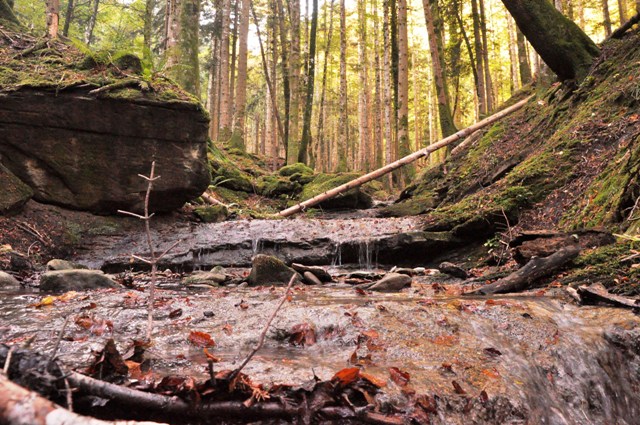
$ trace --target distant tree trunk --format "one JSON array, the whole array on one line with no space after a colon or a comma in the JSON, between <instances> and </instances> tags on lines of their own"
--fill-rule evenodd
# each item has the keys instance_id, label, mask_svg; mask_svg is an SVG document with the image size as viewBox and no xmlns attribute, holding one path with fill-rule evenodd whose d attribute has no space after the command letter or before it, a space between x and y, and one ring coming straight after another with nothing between
<instances>
[{"instance_id":1,"label":"distant tree trunk","mask_svg":"<svg viewBox=\"0 0 640 425\"><path fill-rule=\"evenodd\" d=\"M603 15L603 26L605 33L605 37L609 37L611 35L612 31L612 25L609 8L608 1L609 0L601 0L602 11Z\"/></svg>"},{"instance_id":2,"label":"distant tree trunk","mask_svg":"<svg viewBox=\"0 0 640 425\"><path fill-rule=\"evenodd\" d=\"M300 19L301 15L300 7L300 0L289 0L289 9L291 29L290 57L289 61L290 102L289 123L289 127L287 145L287 163L292 164L298 161L298 156L300 144L299 117L300 117L301 57L300 51L301 41Z\"/></svg>"},{"instance_id":3,"label":"distant tree trunk","mask_svg":"<svg viewBox=\"0 0 640 425\"><path fill-rule=\"evenodd\" d=\"M382 167L383 163L383 148L382 144L383 140L383 126L382 101L381 103L382 92L381 69L380 51L378 43L380 38L378 7L378 0L372 0L373 6L374 32L374 49L375 87L375 94L373 107L374 115L374 136L375 156L374 160L376 169Z\"/></svg>"},{"instance_id":4,"label":"distant tree trunk","mask_svg":"<svg viewBox=\"0 0 640 425\"><path fill-rule=\"evenodd\" d=\"M627 8L626 1L624 0L618 0L618 8L619 12L620 22L621 25L626 22L628 18L627 15Z\"/></svg>"},{"instance_id":5,"label":"distant tree trunk","mask_svg":"<svg viewBox=\"0 0 640 425\"><path fill-rule=\"evenodd\" d=\"M325 100L328 65L333 29L334 0L331 0L328 22L329 25L326 36L326 44L324 54L323 73L319 111L319 115L317 139L320 149L319 148L321 163L321 171L326 171L328 168L330 160L329 147L326 141L324 132L325 112ZM327 25L326 9L325 10L325 29Z\"/></svg>"},{"instance_id":6,"label":"distant tree trunk","mask_svg":"<svg viewBox=\"0 0 640 425\"><path fill-rule=\"evenodd\" d=\"M169 34L167 38L167 67L169 75L184 89L199 99L200 95L198 50L199 46L199 25L183 25L187 23L197 22L199 15L199 0L174 0L167 4L167 10L172 14L169 18Z\"/></svg>"},{"instance_id":7,"label":"distant tree trunk","mask_svg":"<svg viewBox=\"0 0 640 425\"><path fill-rule=\"evenodd\" d=\"M367 42L366 29L367 25L365 0L358 0L357 4L358 14L358 27L359 41L358 45L359 59L359 83L358 110L359 136L357 165L356 169L361 170L367 170L368 166L367 161L367 150L369 139L368 117L367 114L369 106L367 97L368 89L368 72L366 60L367 56Z\"/></svg>"},{"instance_id":8,"label":"distant tree trunk","mask_svg":"<svg viewBox=\"0 0 640 425\"><path fill-rule=\"evenodd\" d=\"M501 0L514 18L517 24L530 43L554 73L558 76L561 81L572 80L580 80L585 77L594 59L599 53L599 49L587 35L574 23L559 12L546 0Z\"/></svg>"},{"instance_id":9,"label":"distant tree trunk","mask_svg":"<svg viewBox=\"0 0 640 425\"><path fill-rule=\"evenodd\" d=\"M5 23L19 25L19 21L15 15L13 11L13 3L6 0L0 0L0 23L4 22Z\"/></svg>"},{"instance_id":10,"label":"distant tree trunk","mask_svg":"<svg viewBox=\"0 0 640 425\"><path fill-rule=\"evenodd\" d=\"M238 35L239 13L239 4L241 0L235 0L233 3L234 18L233 19L233 30L230 36L230 47L231 51L230 60L229 95L230 110L229 112L230 128L233 128L233 118L235 115L235 94L236 72L237 51Z\"/></svg>"},{"instance_id":11,"label":"distant tree trunk","mask_svg":"<svg viewBox=\"0 0 640 425\"><path fill-rule=\"evenodd\" d=\"M250 13L250 7L249 2L252 0L241 0L242 3L240 12L239 27L238 69L238 79L236 89L236 105L234 117L234 139L240 139L237 141L241 143L246 150L245 129L245 116L246 102L247 80L248 41L248 33Z\"/></svg>"},{"instance_id":12,"label":"distant tree trunk","mask_svg":"<svg viewBox=\"0 0 640 425\"><path fill-rule=\"evenodd\" d=\"M516 38L518 53L519 71L520 77L520 81L523 86L529 84L532 79L531 70L529 60L529 56L527 52L526 41L524 36L518 27L516 29Z\"/></svg>"},{"instance_id":13,"label":"distant tree trunk","mask_svg":"<svg viewBox=\"0 0 640 425\"><path fill-rule=\"evenodd\" d=\"M441 39L439 43L441 21L437 4L437 0L423 0L423 4L431 54L433 73L437 92L439 119L441 128L442 136L446 137L456 132L457 130L453 121L450 104L447 85L445 77L446 74L441 45Z\"/></svg>"},{"instance_id":14,"label":"distant tree trunk","mask_svg":"<svg viewBox=\"0 0 640 425\"><path fill-rule=\"evenodd\" d=\"M291 91L290 82L290 73L289 52L286 47L289 33L286 23L283 1L281 0L276 0L280 39L281 49L280 48L281 58L281 65L283 85L284 115L283 126L284 134L285 156L288 156L289 136L290 114Z\"/></svg>"},{"instance_id":15,"label":"distant tree trunk","mask_svg":"<svg viewBox=\"0 0 640 425\"><path fill-rule=\"evenodd\" d=\"M93 34L95 26L97 19L100 1L101 0L93 0L93 7L92 12L89 18L85 33L85 43L90 46L93 41ZM59 0L51 0L55 1L59 2Z\"/></svg>"},{"instance_id":16,"label":"distant tree trunk","mask_svg":"<svg viewBox=\"0 0 640 425\"><path fill-rule=\"evenodd\" d=\"M210 115L209 136L212 140L218 140L219 122L220 98L219 93L220 81L219 74L220 64L219 64L221 40L222 18L221 8L218 7L215 16L213 24L213 33L211 47L211 52L207 102L207 109ZM221 2L217 2L217 7Z\"/></svg>"},{"instance_id":17,"label":"distant tree trunk","mask_svg":"<svg viewBox=\"0 0 640 425\"><path fill-rule=\"evenodd\" d=\"M485 85L487 104L487 109L488 113L492 111L494 107L493 90L493 85L489 65L488 44L487 29L485 7L484 0L479 0L480 14L480 20L482 39L482 51L485 81Z\"/></svg>"},{"instance_id":18,"label":"distant tree trunk","mask_svg":"<svg viewBox=\"0 0 640 425\"><path fill-rule=\"evenodd\" d=\"M478 100L480 115L486 115L488 111L487 93L485 83L482 48L482 41L480 27L480 15L477 0L471 0L474 38L475 58L475 65L474 65L477 75L477 80L476 91Z\"/></svg>"},{"instance_id":19,"label":"distant tree trunk","mask_svg":"<svg viewBox=\"0 0 640 425\"><path fill-rule=\"evenodd\" d=\"M220 99L220 120L219 131L218 138L226 142L230 137L231 133L230 130L232 109L230 89L230 78L229 74L230 70L229 56L230 42L230 11L231 7L230 0L223 0L221 11L222 15L221 40L219 62L220 89L219 93Z\"/></svg>"},{"instance_id":20,"label":"distant tree trunk","mask_svg":"<svg viewBox=\"0 0 640 425\"><path fill-rule=\"evenodd\" d=\"M69 0L67 4L67 6L65 14L65 21L63 29L63 33L62 33L64 37L68 37L71 22L73 18L73 16L75 5L74 0Z\"/></svg>"},{"instance_id":21,"label":"distant tree trunk","mask_svg":"<svg viewBox=\"0 0 640 425\"><path fill-rule=\"evenodd\" d=\"M394 111L391 87L392 75L392 60L390 26L391 26L390 17L390 8L391 10L390 0L383 0L383 36L384 40L383 45L383 63L384 111L385 121L384 119L385 145L385 163L391 163L395 159L393 146L394 144L394 122L393 117ZM387 185L390 190L393 186L392 174L388 175Z\"/></svg>"},{"instance_id":22,"label":"distant tree trunk","mask_svg":"<svg viewBox=\"0 0 640 425\"><path fill-rule=\"evenodd\" d=\"M518 71L517 37L515 33L515 24L508 12L506 17L508 30L509 40L509 47L510 69L510 93L512 94L519 89L520 81Z\"/></svg>"},{"instance_id":23,"label":"distant tree trunk","mask_svg":"<svg viewBox=\"0 0 640 425\"><path fill-rule=\"evenodd\" d=\"M408 40L407 17L407 0L398 0L398 156L403 157L411 153L409 138L408 108L409 98ZM400 169L400 179L404 184L408 183L415 173L415 166L409 165Z\"/></svg>"},{"instance_id":24,"label":"distant tree trunk","mask_svg":"<svg viewBox=\"0 0 640 425\"><path fill-rule=\"evenodd\" d=\"M391 69L393 85L393 129L394 133L393 138L394 142L393 146L394 152L394 156L397 157L398 147L398 139L397 135L398 129L398 99L399 95L398 91L399 85L399 79L398 70L399 66L398 35L398 21L397 12L398 0L390 0L390 10L391 54Z\"/></svg>"},{"instance_id":25,"label":"distant tree trunk","mask_svg":"<svg viewBox=\"0 0 640 425\"><path fill-rule=\"evenodd\" d=\"M303 130L298 157L298 162L305 163L309 163L309 147L311 144L311 121L313 104L313 100L315 76L316 43L317 33L318 9L318 0L313 0L313 6L311 22L311 28L309 38L309 56L307 66L307 77L306 98L303 119Z\"/></svg>"},{"instance_id":26,"label":"distant tree trunk","mask_svg":"<svg viewBox=\"0 0 640 425\"><path fill-rule=\"evenodd\" d=\"M154 0L145 0L145 8L143 21L143 58L145 62L150 63L152 62L152 45L153 23L153 12L155 7L156 1ZM67 23L70 19L65 22L65 32L67 29ZM69 4L73 4L73 0L69 0Z\"/></svg>"},{"instance_id":27,"label":"distant tree trunk","mask_svg":"<svg viewBox=\"0 0 640 425\"><path fill-rule=\"evenodd\" d=\"M347 94L346 55L346 45L347 41L346 26L346 11L345 0L340 0L340 81L339 96L340 112L339 133L337 148L337 171L342 172L347 170L347 146L349 142L349 132Z\"/></svg>"},{"instance_id":28,"label":"distant tree trunk","mask_svg":"<svg viewBox=\"0 0 640 425\"><path fill-rule=\"evenodd\" d=\"M478 75L475 58L472 46L464 26L464 23L461 15L463 10L459 10L457 16L458 25L460 29L462 35L468 52L469 58L469 63L471 64L471 68L474 81L474 87L476 87L476 96L478 93L479 77ZM476 103L475 113L476 111L476 121L480 115L480 110L478 105ZM429 92L431 92L431 87L429 87ZM431 133L430 134L430 140L432 140Z\"/></svg>"},{"instance_id":29,"label":"distant tree trunk","mask_svg":"<svg viewBox=\"0 0 640 425\"><path fill-rule=\"evenodd\" d=\"M59 11L60 5L59 0L46 0L46 12L47 32L49 36L53 38L57 37L59 26ZM95 24L95 14L97 14L97 10L96 10L93 17L94 19L93 24ZM96 0L96 6L98 1ZM93 28L90 30L93 31Z\"/></svg>"}]
</instances>

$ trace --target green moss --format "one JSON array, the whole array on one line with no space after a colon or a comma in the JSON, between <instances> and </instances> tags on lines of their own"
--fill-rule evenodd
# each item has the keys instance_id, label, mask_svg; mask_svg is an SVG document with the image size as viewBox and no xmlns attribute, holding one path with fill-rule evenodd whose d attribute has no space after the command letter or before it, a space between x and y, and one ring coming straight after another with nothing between
<instances>
[{"instance_id":1,"label":"green moss","mask_svg":"<svg viewBox=\"0 0 640 425\"><path fill-rule=\"evenodd\" d=\"M212 205L210 206L203 206L195 208L194 212L197 217L202 221L206 223L215 223L225 221L229 215L229 212L226 206L220 205Z\"/></svg>"},{"instance_id":2,"label":"green moss","mask_svg":"<svg viewBox=\"0 0 640 425\"><path fill-rule=\"evenodd\" d=\"M281 176L292 176L296 174L305 175L313 175L314 173L313 169L302 163L296 163L292 164L286 165L278 170L278 174Z\"/></svg>"},{"instance_id":3,"label":"green moss","mask_svg":"<svg viewBox=\"0 0 640 425\"><path fill-rule=\"evenodd\" d=\"M292 197L299 193L302 189L302 187L298 182L273 176L263 176L258 181L258 191L261 195L269 197L275 197L283 195L287 197Z\"/></svg>"}]
</instances>

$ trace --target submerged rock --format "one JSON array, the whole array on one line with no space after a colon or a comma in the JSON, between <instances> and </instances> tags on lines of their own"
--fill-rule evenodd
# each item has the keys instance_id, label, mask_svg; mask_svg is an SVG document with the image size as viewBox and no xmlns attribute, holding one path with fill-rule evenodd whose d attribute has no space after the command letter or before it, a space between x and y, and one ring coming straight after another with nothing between
<instances>
[{"instance_id":1,"label":"submerged rock","mask_svg":"<svg viewBox=\"0 0 640 425\"><path fill-rule=\"evenodd\" d=\"M0 271L0 288L4 287L15 286L19 286L20 284L18 280L10 274L2 271Z\"/></svg>"},{"instance_id":2,"label":"submerged rock","mask_svg":"<svg viewBox=\"0 0 640 425\"><path fill-rule=\"evenodd\" d=\"M306 266L298 263L294 263L290 266L298 272L303 274L306 272L312 273L316 277L322 282L331 282L332 278L330 274L322 267L318 266Z\"/></svg>"},{"instance_id":3,"label":"submerged rock","mask_svg":"<svg viewBox=\"0 0 640 425\"><path fill-rule=\"evenodd\" d=\"M216 286L230 279L227 275L213 271L208 272L195 272L183 280L183 283L188 286L195 285L201 285L203 284L211 286Z\"/></svg>"},{"instance_id":4,"label":"submerged rock","mask_svg":"<svg viewBox=\"0 0 640 425\"><path fill-rule=\"evenodd\" d=\"M40 279L40 291L61 292L75 290L87 290L103 288L113 288L117 286L113 280L102 272L98 270L61 270L57 271L50 271L43 274Z\"/></svg>"},{"instance_id":5,"label":"submerged rock","mask_svg":"<svg viewBox=\"0 0 640 425\"><path fill-rule=\"evenodd\" d=\"M368 289L373 291L384 292L395 292L399 291L405 287L410 285L412 281L411 277L404 274L396 273L389 273L380 280L367 288Z\"/></svg>"},{"instance_id":6,"label":"submerged rock","mask_svg":"<svg viewBox=\"0 0 640 425\"><path fill-rule=\"evenodd\" d=\"M81 264L65 260L59 259L51 259L46 265L46 269L49 271L71 270L78 269L87 269L87 267Z\"/></svg>"},{"instance_id":7,"label":"submerged rock","mask_svg":"<svg viewBox=\"0 0 640 425\"><path fill-rule=\"evenodd\" d=\"M250 285L286 285L294 274L297 275L298 280L301 280L299 274L293 269L289 267L279 259L275 257L261 254L257 254L253 259L252 264L252 268L247 280Z\"/></svg>"},{"instance_id":8,"label":"submerged rock","mask_svg":"<svg viewBox=\"0 0 640 425\"><path fill-rule=\"evenodd\" d=\"M312 285L321 285L322 283L314 273L307 271L303 273L303 276L305 283Z\"/></svg>"},{"instance_id":9,"label":"submerged rock","mask_svg":"<svg viewBox=\"0 0 640 425\"><path fill-rule=\"evenodd\" d=\"M459 266L450 262L443 262L439 264L438 269L441 273L447 274L454 277L462 279L466 279L468 276L467 272Z\"/></svg>"}]
</instances>

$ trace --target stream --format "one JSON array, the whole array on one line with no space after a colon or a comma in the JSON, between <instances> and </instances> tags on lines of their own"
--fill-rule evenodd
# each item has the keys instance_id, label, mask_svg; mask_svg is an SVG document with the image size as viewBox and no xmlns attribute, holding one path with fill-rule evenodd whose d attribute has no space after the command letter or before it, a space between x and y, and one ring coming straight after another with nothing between
<instances>
[{"instance_id":1,"label":"stream","mask_svg":"<svg viewBox=\"0 0 640 425\"><path fill-rule=\"evenodd\" d=\"M355 291L342 277L327 285L297 287L274 321L265 345L243 371L255 381L269 386L280 383L300 384L316 376L326 381L343 368L356 366L385 385L379 403L403 408L411 392L432 395L438 404L433 424L640 424L640 320L632 311L599 306L577 307L557 289L515 296L463 297L464 288L451 279L426 272L413 277L412 287L393 294ZM403 219L259 220L160 228L154 236L161 247L182 240L170 262L180 270L206 269L219 264L219 258L238 259L221 265L246 267L248 258L260 252L279 254L287 259L316 258L309 263L325 265L336 276L349 266L383 272L389 267L380 263L384 241L399 235L419 234L420 218ZM154 344L145 354L151 361L150 373L137 378L150 381L166 375L191 375L207 379L207 358L202 348L188 340L193 331L206 333L216 342L207 350L220 359L215 370L234 369L256 344L262 327L283 294L283 288L253 287L183 288L179 283L181 276L174 270L163 275L156 296ZM68 317L57 355L63 363L78 370L87 367L108 338L113 338L122 354L131 350L134 339L144 339L147 321L146 294L132 289L115 289L66 294L47 305L36 289L4 290L0 294L0 342L29 345L36 351L49 354ZM88 241L75 259L95 267L123 269L131 253L144 253L141 231L124 235L100 236ZM397 248L399 256L405 249L406 264L426 266L437 257L424 254L414 242ZM408 374L410 392L392 379L391 367ZM339 249L355 242L364 249L344 255ZM246 276L247 268L229 268L230 273Z\"/></svg>"}]
</instances>

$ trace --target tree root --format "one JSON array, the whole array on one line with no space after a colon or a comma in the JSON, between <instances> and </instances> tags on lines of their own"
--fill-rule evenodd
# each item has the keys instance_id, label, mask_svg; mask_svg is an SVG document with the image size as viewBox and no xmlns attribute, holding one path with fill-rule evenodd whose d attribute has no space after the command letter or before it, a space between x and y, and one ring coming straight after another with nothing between
<instances>
[{"instance_id":1,"label":"tree root","mask_svg":"<svg viewBox=\"0 0 640 425\"><path fill-rule=\"evenodd\" d=\"M149 85L145 82L139 79L132 79L134 78L120 81L100 87L96 89L89 91L89 95L96 95L96 96L113 91L121 89L130 87L134 87L138 88L143 91L147 91L150 90Z\"/></svg>"}]
</instances>

